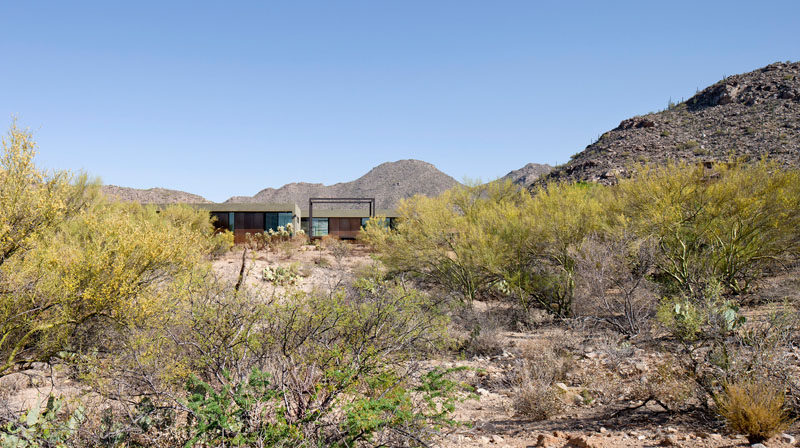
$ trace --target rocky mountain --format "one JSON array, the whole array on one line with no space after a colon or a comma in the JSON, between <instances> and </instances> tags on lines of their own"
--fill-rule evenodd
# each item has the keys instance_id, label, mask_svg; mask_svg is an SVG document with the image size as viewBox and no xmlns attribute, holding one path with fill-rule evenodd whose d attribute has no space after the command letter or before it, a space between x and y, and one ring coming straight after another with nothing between
<instances>
[{"instance_id":1,"label":"rocky mountain","mask_svg":"<svg viewBox=\"0 0 800 448\"><path fill-rule=\"evenodd\" d=\"M538 183L557 180L590 181L611 184L641 162L662 163L672 160L717 161L733 158L758 159L766 157L783 165L800 165L800 62L790 63L775 63L751 72L728 77L704 89L685 102L673 105L665 110L623 120L618 127L603 134L598 140L576 155L567 163L557 167Z\"/></svg>"},{"instance_id":2,"label":"rocky mountain","mask_svg":"<svg viewBox=\"0 0 800 448\"><path fill-rule=\"evenodd\" d=\"M177 190L173 190L161 188L139 189L124 187L113 185L105 185L101 187L104 194L119 201L131 202L163 204L174 203L209 203L210 201L201 196Z\"/></svg>"},{"instance_id":3,"label":"rocky mountain","mask_svg":"<svg viewBox=\"0 0 800 448\"><path fill-rule=\"evenodd\" d=\"M225 202L253 202L272 203L295 202L302 207L307 206L309 197L375 197L377 208L392 208L401 199L420 194L434 197L459 183L455 179L440 171L433 165L423 161L410 159L384 163L375 167L363 176L353 181L326 186L319 183L291 183L276 189L268 187L251 197L245 196L237 196L230 198Z\"/></svg>"},{"instance_id":4,"label":"rocky mountain","mask_svg":"<svg viewBox=\"0 0 800 448\"><path fill-rule=\"evenodd\" d=\"M534 182L543 176L549 173L553 170L552 166L545 164L529 163L521 168L510 172L501 178L499 180L509 180L518 185L526 186Z\"/></svg>"}]
</instances>

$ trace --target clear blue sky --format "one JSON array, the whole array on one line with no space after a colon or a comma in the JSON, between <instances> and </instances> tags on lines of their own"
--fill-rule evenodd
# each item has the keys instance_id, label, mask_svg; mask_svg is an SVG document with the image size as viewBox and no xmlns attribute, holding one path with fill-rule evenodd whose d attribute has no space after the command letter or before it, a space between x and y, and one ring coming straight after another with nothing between
<instances>
[{"instance_id":1,"label":"clear blue sky","mask_svg":"<svg viewBox=\"0 0 800 448\"><path fill-rule=\"evenodd\" d=\"M489 180L530 162L560 164L626 117L664 108L670 98L680 100L727 75L748 71L775 61L800 60L800 1L775 2L633 1L629 2L443 1L320 1L248 2L146 1L48 2L0 0L0 123L5 129L14 114L37 134L41 166L86 171L107 183L143 188L159 186L193 192L217 201L294 181L333 183L354 179L381 162L410 158L427 160L454 177Z\"/></svg>"}]
</instances>

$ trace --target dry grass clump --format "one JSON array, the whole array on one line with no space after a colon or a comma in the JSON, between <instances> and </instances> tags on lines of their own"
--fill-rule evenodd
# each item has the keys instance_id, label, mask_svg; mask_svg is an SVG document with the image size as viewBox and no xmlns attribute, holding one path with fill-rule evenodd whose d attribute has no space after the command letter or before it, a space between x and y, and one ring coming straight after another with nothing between
<instances>
[{"instance_id":1,"label":"dry grass clump","mask_svg":"<svg viewBox=\"0 0 800 448\"><path fill-rule=\"evenodd\" d=\"M535 342L533 341L527 341L520 345L520 354L522 358L523 366L526 375L536 381L548 384L566 380L567 375L574 367L574 359L571 353L562 346L560 342L555 342L549 339Z\"/></svg>"},{"instance_id":2,"label":"dry grass clump","mask_svg":"<svg viewBox=\"0 0 800 448\"><path fill-rule=\"evenodd\" d=\"M551 385L537 381L529 381L524 382L516 387L514 389L512 397L514 409L518 414L536 421L544 420L557 415L564 411L565 405L561 399L557 390Z\"/></svg>"},{"instance_id":3,"label":"dry grass clump","mask_svg":"<svg viewBox=\"0 0 800 448\"><path fill-rule=\"evenodd\" d=\"M451 333L457 334L457 347L460 352L467 357L489 357L502 355L508 343L503 339L504 323L502 316L489 309L478 308L474 306L470 307L458 307L452 315Z\"/></svg>"},{"instance_id":4,"label":"dry grass clump","mask_svg":"<svg viewBox=\"0 0 800 448\"><path fill-rule=\"evenodd\" d=\"M504 345L500 329L496 324L490 321L485 321L473 327L468 338L464 343L462 348L464 353L468 356L497 356L502 354Z\"/></svg>"},{"instance_id":5,"label":"dry grass clump","mask_svg":"<svg viewBox=\"0 0 800 448\"><path fill-rule=\"evenodd\" d=\"M784 392L763 381L744 381L725 385L722 392L714 396L718 413L724 418L731 429L736 432L745 434L750 443L759 443L765 441L788 427L791 422L788 411L785 406L785 396Z\"/></svg>"},{"instance_id":6,"label":"dry grass clump","mask_svg":"<svg viewBox=\"0 0 800 448\"><path fill-rule=\"evenodd\" d=\"M512 381L515 385L512 396L513 406L518 414L534 420L542 420L550 418L563 412L566 406L562 398L562 393L553 386L555 382L564 381L574 366L574 361L571 354L561 342L548 339L537 341L527 341L520 346L521 361L512 373Z\"/></svg>"}]
</instances>

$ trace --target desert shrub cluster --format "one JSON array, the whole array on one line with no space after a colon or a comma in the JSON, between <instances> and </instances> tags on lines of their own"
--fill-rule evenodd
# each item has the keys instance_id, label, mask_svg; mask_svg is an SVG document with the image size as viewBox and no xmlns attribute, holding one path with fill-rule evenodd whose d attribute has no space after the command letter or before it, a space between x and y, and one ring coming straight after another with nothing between
<instances>
[{"instance_id":1,"label":"desert shrub cluster","mask_svg":"<svg viewBox=\"0 0 800 448\"><path fill-rule=\"evenodd\" d=\"M263 296L240 280L236 283L218 278L209 261L232 246L229 233L215 233L207 213L182 206L159 207L110 202L86 176L59 171L45 172L34 165L35 145L30 133L13 125L4 140L0 161L0 377L29 369L51 368L79 384L66 398L53 398L20 414L4 407L0 412L0 440L4 446L413 446L427 445L440 429L456 424L450 417L456 401L470 395L469 389L452 380L450 369L422 368L418 360L446 345L448 317L445 308L422 291L372 271L328 290L306 293L289 289L284 295ZM285 272L269 271L267 280L289 283ZM297 244L282 233L263 244Z\"/></svg>"},{"instance_id":2,"label":"desert shrub cluster","mask_svg":"<svg viewBox=\"0 0 800 448\"><path fill-rule=\"evenodd\" d=\"M390 274L408 276L452 301L468 307L475 301L509 304L519 317L529 315L530 309L540 309L565 322L579 320L614 331L634 342L658 337L665 354L677 356L677 373L664 376L693 382L693 387L676 387L672 390L696 389L695 406L717 410L730 421L733 412L725 409L745 405L743 401L719 401L715 397L756 393L751 386L734 389L729 385L778 384L776 393L787 393L781 405L797 414L797 387L787 354L797 342L798 314L793 304L777 304L774 315L747 320L741 310L765 273L796 261L800 247L800 172L763 161L752 163L734 160L723 163L694 165L678 162L662 166L639 166L631 170L635 174L613 186L578 183L551 183L527 192L508 182L457 187L435 198L415 197L401 203L396 229L389 230L370 221L363 238L375 248ZM655 400L672 411L692 400L663 393L656 387L641 392L643 400ZM534 393L521 388L519 407L542 418L547 412L533 412L527 402L548 401L546 383Z\"/></svg>"},{"instance_id":3,"label":"desert shrub cluster","mask_svg":"<svg viewBox=\"0 0 800 448\"><path fill-rule=\"evenodd\" d=\"M753 164L732 162L715 164L710 167L677 163L661 167L639 166L636 175L612 187L581 183L557 183L538 188L530 194L509 182L457 187L435 198L416 197L400 203L400 218L394 232L374 220L368 224L364 238L380 251L382 261L394 272L406 273L467 303L478 298L513 300L520 308L539 307L561 317L575 316L583 308L624 332L636 334L641 317L650 317L655 309L653 293L698 299L712 283L719 283L727 294L735 296L747 293L765 268L777 262L796 257L800 242L800 173L764 162Z\"/></svg>"},{"instance_id":4,"label":"desert shrub cluster","mask_svg":"<svg viewBox=\"0 0 800 448\"><path fill-rule=\"evenodd\" d=\"M0 409L0 442L23 446L427 446L444 429L458 424L452 417L457 401L474 396L452 368L442 370L422 361L448 351L456 356L511 359L504 331L525 331L544 322L563 326L549 344L523 343L506 380L515 413L533 420L552 418L571 404L605 400L610 396L566 386L574 366L574 347L567 347L570 325L597 326L613 335L618 364L642 342L664 353L632 391L613 391L676 412L692 407L715 413L733 429L759 442L782 430L800 411L800 385L790 349L800 342L800 318L792 303L775 303L768 313L747 317L743 311L766 273L796 262L800 245L800 173L765 162L636 167L634 176L613 186L555 183L528 192L506 182L456 187L435 198L415 197L402 201L394 229L370 219L362 235L382 264L343 276L352 245L329 237L317 243L333 260L318 255L316 263L339 272L327 289L304 292L293 288L299 274L295 268L268 267L261 278L284 288L268 296L246 286L244 263L236 283L218 277L209 261L232 247L231 234L215 232L207 213L181 206L160 207L110 202L86 176L38 169L33 162L36 146L29 133L12 125L0 155L0 378L31 368L51 368L80 384L70 397L51 399L21 413ZM268 249L289 256L302 241L286 231L250 236L243 252Z\"/></svg>"}]
</instances>

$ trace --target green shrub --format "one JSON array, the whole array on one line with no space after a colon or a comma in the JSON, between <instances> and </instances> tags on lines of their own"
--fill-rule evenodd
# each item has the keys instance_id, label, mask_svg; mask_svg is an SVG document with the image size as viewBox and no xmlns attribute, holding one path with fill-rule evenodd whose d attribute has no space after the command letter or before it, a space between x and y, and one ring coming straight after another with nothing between
<instances>
[{"instance_id":1,"label":"green shrub","mask_svg":"<svg viewBox=\"0 0 800 448\"><path fill-rule=\"evenodd\" d=\"M281 286L293 286L297 284L300 276L297 269L297 265L292 264L288 267L282 266L269 266L264 269L262 273L262 280Z\"/></svg>"},{"instance_id":2,"label":"green shrub","mask_svg":"<svg viewBox=\"0 0 800 448\"><path fill-rule=\"evenodd\" d=\"M750 165L733 162L726 164L716 164L709 168L681 163L658 167L640 167L636 176L621 181L614 191L618 201L609 204L635 234L657 239L660 255L656 279L665 286L688 296L697 297L710 282L720 282L725 289L736 294L747 292L764 268L784 256L796 256L800 241L797 229L800 225L800 173L796 170L784 170L773 164L762 162Z\"/></svg>"},{"instance_id":3,"label":"green shrub","mask_svg":"<svg viewBox=\"0 0 800 448\"><path fill-rule=\"evenodd\" d=\"M112 395L121 389L133 394L147 393L159 398L161 408L190 409L189 444L250 444L253 440L273 446L347 446L408 443L412 445L436 437L438 427L449 424L454 402L469 393L468 389L420 368L419 357L450 344L445 332L448 318L427 294L376 275L355 280L350 288L311 294L297 292L274 301L251 295L246 287L234 292L228 284L191 283L178 291L190 298L150 328L143 328L118 347L113 359L89 360L99 390ZM182 434L184 429L172 427L172 433ZM181 394L181 388L186 400L173 400ZM123 424L138 431L129 421Z\"/></svg>"},{"instance_id":4,"label":"green shrub","mask_svg":"<svg viewBox=\"0 0 800 448\"><path fill-rule=\"evenodd\" d=\"M64 401L50 395L43 410L41 407L41 403L37 401L18 422L9 422L0 428L0 446L11 448L34 448L43 447L66 448L73 445L74 438L80 426L85 420L83 409L78 408L71 412L64 412Z\"/></svg>"},{"instance_id":5,"label":"green shrub","mask_svg":"<svg viewBox=\"0 0 800 448\"><path fill-rule=\"evenodd\" d=\"M401 216L395 230L389 229L377 220L369 220L363 234L363 240L379 251L379 258L391 272L407 274L423 283L437 288L445 295L450 295L461 301L468 302L492 294L495 284L503 279L500 266L514 258L510 236L518 222L523 219L521 204L531 200L530 195L507 182L473 186L458 186L434 198L418 196L402 201L398 207Z\"/></svg>"},{"instance_id":6,"label":"green shrub","mask_svg":"<svg viewBox=\"0 0 800 448\"><path fill-rule=\"evenodd\" d=\"M95 185L90 185L84 176L73 176L65 172L45 173L32 163L35 147L31 135L12 126L8 139L3 139L3 152L0 156L0 323L0 377L32 362L50 362L105 346L112 333L119 328L138 325L165 312L173 298L167 292L172 284L206 266L208 255L219 246L207 213L184 206L171 206L164 209L132 203L114 203L100 196Z\"/></svg>"}]
</instances>

